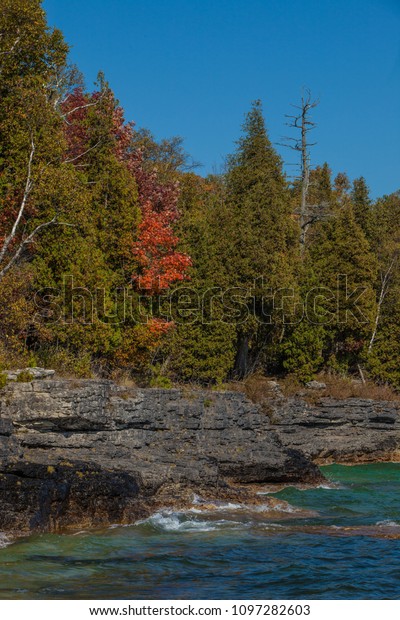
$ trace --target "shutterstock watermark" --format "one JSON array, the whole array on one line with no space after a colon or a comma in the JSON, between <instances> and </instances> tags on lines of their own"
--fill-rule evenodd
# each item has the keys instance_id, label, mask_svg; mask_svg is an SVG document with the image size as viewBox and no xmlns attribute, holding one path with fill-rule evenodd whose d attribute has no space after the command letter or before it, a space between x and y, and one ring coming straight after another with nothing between
<instances>
[{"instance_id":1,"label":"shutterstock watermark","mask_svg":"<svg viewBox=\"0 0 400 620\"><path fill-rule=\"evenodd\" d=\"M35 303L37 310L35 321L50 324L72 324L77 323L90 325L96 322L115 325L128 323L146 324L155 318L187 325L197 323L206 324L219 323L240 325L252 320L264 325L284 324L295 325L303 321L316 325L346 324L350 321L362 324L369 322L359 303L371 289L359 286L349 286L347 274L337 274L335 289L319 286L311 288L302 295L295 288L285 287L273 289L266 286L264 277L257 278L249 288L240 286L224 288L216 286L201 291L189 285L181 285L172 290L156 294L140 288L123 287L112 290L101 287L92 290L75 284L73 276L66 275L60 288L45 288L35 294ZM158 290L156 284L153 290Z\"/></svg>"}]
</instances>

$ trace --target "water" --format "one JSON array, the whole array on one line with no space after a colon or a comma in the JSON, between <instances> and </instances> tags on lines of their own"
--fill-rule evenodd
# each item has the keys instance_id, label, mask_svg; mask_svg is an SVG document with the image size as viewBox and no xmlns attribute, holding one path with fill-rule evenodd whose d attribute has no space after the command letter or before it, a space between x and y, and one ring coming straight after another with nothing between
<instances>
[{"instance_id":1,"label":"water","mask_svg":"<svg viewBox=\"0 0 400 620\"><path fill-rule=\"evenodd\" d=\"M400 464L378 464L352 467L332 466L324 468L324 473L333 483L330 487L304 490L289 487L273 494L279 501L278 509L272 512L262 507L255 510L236 505L221 505L204 512L198 504L186 513L160 512L143 522L129 527L115 527L97 532L82 532L66 536L47 535L31 537L7 546L4 537L0 536L0 599L7 599L276 599L400 599Z\"/></svg>"}]
</instances>

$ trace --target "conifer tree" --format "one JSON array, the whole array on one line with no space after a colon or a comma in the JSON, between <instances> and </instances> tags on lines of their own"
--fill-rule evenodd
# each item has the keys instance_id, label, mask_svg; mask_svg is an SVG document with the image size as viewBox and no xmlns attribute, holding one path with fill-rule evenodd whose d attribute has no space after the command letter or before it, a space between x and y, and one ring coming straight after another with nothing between
<instances>
[{"instance_id":1,"label":"conifer tree","mask_svg":"<svg viewBox=\"0 0 400 620\"><path fill-rule=\"evenodd\" d=\"M298 259L297 243L298 229L290 213L290 198L286 181L282 171L282 162L272 146L267 134L260 101L256 101L247 115L243 128L243 135L238 142L236 153L229 158L226 179L226 199L221 215L221 231L219 255L225 266L230 286L242 289L242 297L247 295L254 300L248 302L249 316L247 321L237 326L237 347L235 375L242 378L260 358L260 353L265 351L283 329L279 315L273 312L272 301L265 300L268 293L293 286L293 267ZM270 325L266 315L274 315Z\"/></svg>"},{"instance_id":2,"label":"conifer tree","mask_svg":"<svg viewBox=\"0 0 400 620\"><path fill-rule=\"evenodd\" d=\"M376 296L377 306L368 346L368 365L375 379L384 382L388 382L400 389L400 335L399 331L400 319L400 191L378 200L372 209L371 224L371 242L378 260L378 276L376 284Z\"/></svg>"},{"instance_id":3,"label":"conifer tree","mask_svg":"<svg viewBox=\"0 0 400 620\"><path fill-rule=\"evenodd\" d=\"M371 214L372 202L370 198L368 186L363 176L354 180L351 195L351 197L355 219L366 235L369 239L371 236Z\"/></svg>"},{"instance_id":4,"label":"conifer tree","mask_svg":"<svg viewBox=\"0 0 400 620\"><path fill-rule=\"evenodd\" d=\"M368 338L376 309L374 286L377 270L376 259L362 229L355 220L351 204L347 204L338 211L337 215L322 226L318 237L311 250L313 266L324 300L323 305L330 344L325 353L331 368L345 372L350 369L356 369L366 351Z\"/></svg>"}]
</instances>

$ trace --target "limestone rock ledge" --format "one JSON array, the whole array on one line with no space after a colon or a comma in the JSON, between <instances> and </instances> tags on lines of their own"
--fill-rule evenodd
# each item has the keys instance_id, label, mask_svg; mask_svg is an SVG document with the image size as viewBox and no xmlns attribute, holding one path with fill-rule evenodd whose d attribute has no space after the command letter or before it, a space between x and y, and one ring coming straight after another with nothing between
<instances>
[{"instance_id":1,"label":"limestone rock ledge","mask_svg":"<svg viewBox=\"0 0 400 620\"><path fill-rule=\"evenodd\" d=\"M282 398L270 399L263 409L268 412L272 426L285 446L298 450L318 464L340 463L347 464L378 462L400 462L400 401L377 401L369 399L350 398L343 400L337 400L330 398L319 398L313 405L300 398Z\"/></svg>"},{"instance_id":2,"label":"limestone rock ledge","mask_svg":"<svg viewBox=\"0 0 400 620\"><path fill-rule=\"evenodd\" d=\"M15 533L39 531L58 531L70 528L99 527L117 523L131 523L146 516L160 506L181 506L190 502L194 492L207 498L256 500L253 488L257 483L317 483L324 479L319 470L301 451L284 444L268 415L237 392L188 391L153 389L131 389L120 387L108 381L41 380L7 385L0 394L0 531Z\"/></svg>"}]
</instances>

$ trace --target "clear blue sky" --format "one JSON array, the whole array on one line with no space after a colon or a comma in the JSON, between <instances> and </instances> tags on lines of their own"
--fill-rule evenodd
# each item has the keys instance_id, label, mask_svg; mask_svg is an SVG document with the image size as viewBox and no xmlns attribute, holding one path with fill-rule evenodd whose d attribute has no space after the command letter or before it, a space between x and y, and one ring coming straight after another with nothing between
<instances>
[{"instance_id":1,"label":"clear blue sky","mask_svg":"<svg viewBox=\"0 0 400 620\"><path fill-rule=\"evenodd\" d=\"M319 127L313 132L318 144L312 151L313 164L329 162L334 172L346 171L351 178L365 175L374 197L400 189L400 0L44 0L50 24L60 27L72 49L71 57L85 75L87 85L91 87L99 70L103 71L125 110L127 119L152 130L158 138L179 135L184 137L187 151L203 165L202 174L220 169L226 155L233 150L245 113L254 99L262 98L271 140L277 143L286 132L284 113L290 113L290 103L298 103L303 86L309 87L321 103L314 115ZM294 161L292 153L278 147L285 160Z\"/></svg>"}]
</instances>

